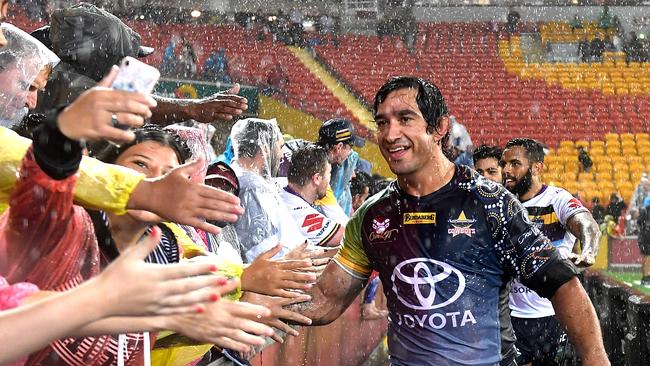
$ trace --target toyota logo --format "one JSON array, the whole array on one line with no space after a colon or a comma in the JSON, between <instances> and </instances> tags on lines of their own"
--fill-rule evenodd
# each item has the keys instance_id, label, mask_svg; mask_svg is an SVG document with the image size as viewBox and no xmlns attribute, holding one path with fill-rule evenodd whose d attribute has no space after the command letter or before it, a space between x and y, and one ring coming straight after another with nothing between
<instances>
[{"instance_id":1,"label":"toyota logo","mask_svg":"<svg viewBox=\"0 0 650 366\"><path fill-rule=\"evenodd\" d=\"M409 308L419 310L430 310L443 307L457 300L464 291L465 285L465 279L462 273L457 269L446 263L427 258L413 258L399 263L394 269L391 278L393 285L392 289L402 303ZM453 296L443 302L435 303L436 297L436 284L446 280L447 282L454 281L449 277L453 275L458 278L458 287ZM415 295L415 300L410 295L407 299L402 295L408 291ZM406 288L404 284L410 285ZM418 303L413 303L417 299Z\"/></svg>"}]
</instances>

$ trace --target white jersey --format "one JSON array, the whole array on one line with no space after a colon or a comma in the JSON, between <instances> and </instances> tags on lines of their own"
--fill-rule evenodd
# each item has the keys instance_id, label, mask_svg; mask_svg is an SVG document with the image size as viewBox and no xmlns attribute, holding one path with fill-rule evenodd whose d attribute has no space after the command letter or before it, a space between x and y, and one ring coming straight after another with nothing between
<instances>
[{"instance_id":1,"label":"white jersey","mask_svg":"<svg viewBox=\"0 0 650 366\"><path fill-rule=\"evenodd\" d=\"M281 195L282 199L289 210L293 219L298 225L302 234L311 244L316 246L325 244L330 240L341 226L335 221L329 218L312 206L301 197L295 194L287 187L281 190Z\"/></svg>"},{"instance_id":2,"label":"white jersey","mask_svg":"<svg viewBox=\"0 0 650 366\"><path fill-rule=\"evenodd\" d=\"M534 197L522 203L527 210L529 217L558 250L562 258L567 258L574 246L576 238L566 227L567 221L576 214L582 212L588 212L581 202L564 189L556 187L544 185L539 193ZM513 280L510 295L510 302L511 316L521 318L539 318L555 315L553 307L549 300L540 296L517 280Z\"/></svg>"}]
</instances>

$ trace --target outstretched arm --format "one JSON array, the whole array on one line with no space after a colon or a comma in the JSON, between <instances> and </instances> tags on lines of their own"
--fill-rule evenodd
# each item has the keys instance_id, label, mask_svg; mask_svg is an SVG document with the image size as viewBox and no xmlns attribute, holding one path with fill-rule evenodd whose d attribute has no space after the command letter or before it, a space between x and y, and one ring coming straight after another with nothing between
<instances>
[{"instance_id":1,"label":"outstretched arm","mask_svg":"<svg viewBox=\"0 0 650 366\"><path fill-rule=\"evenodd\" d=\"M577 278L575 277L562 285L551 299L558 319L566 329L569 338L576 348L582 360L582 364L598 366L610 365L604 347L598 319L594 308L586 293Z\"/></svg>"},{"instance_id":2,"label":"outstretched arm","mask_svg":"<svg viewBox=\"0 0 650 366\"><path fill-rule=\"evenodd\" d=\"M348 307L357 296L365 285L365 281L350 274L334 261L331 261L326 268L318 282L308 293L312 300L289 306L291 310L299 313L311 319L313 325L323 325L328 324L337 319Z\"/></svg>"},{"instance_id":3,"label":"outstretched arm","mask_svg":"<svg viewBox=\"0 0 650 366\"><path fill-rule=\"evenodd\" d=\"M600 241L601 233L598 225L589 212L581 212L571 216L567 222L567 227L572 234L579 238L582 248L581 254L576 258L571 258L577 266L578 265L587 267L593 265L598 251Z\"/></svg>"},{"instance_id":4,"label":"outstretched arm","mask_svg":"<svg viewBox=\"0 0 650 366\"><path fill-rule=\"evenodd\" d=\"M161 125L167 125L192 119L204 123L210 123L218 121L228 121L241 114L248 109L248 100L244 97L237 95L240 90L239 84L235 84L230 90L224 91L202 99L186 99L166 98L158 96L154 97L158 103L158 107L152 110L152 122Z\"/></svg>"}]
</instances>

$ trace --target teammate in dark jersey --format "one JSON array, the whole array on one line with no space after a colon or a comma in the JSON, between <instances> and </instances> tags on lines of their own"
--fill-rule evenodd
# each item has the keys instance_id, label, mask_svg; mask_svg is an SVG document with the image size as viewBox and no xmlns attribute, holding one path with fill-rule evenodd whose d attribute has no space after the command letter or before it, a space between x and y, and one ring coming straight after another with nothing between
<instances>
[{"instance_id":1,"label":"teammate in dark jersey","mask_svg":"<svg viewBox=\"0 0 650 366\"><path fill-rule=\"evenodd\" d=\"M422 79L400 77L391 80L380 89L375 99L374 114L378 129L378 142L381 152L398 179L386 189L369 199L353 216L347 226L342 248L311 291L312 300L295 308L313 320L314 325L329 323L341 315L358 294L373 269L379 272L388 301L390 320L388 339L392 365L514 365L514 349L506 298L508 294L507 283L515 277L553 302L559 319L566 329L586 365L609 365L594 308L575 275L577 271L570 261L561 259L556 250L527 217L526 212L517 199L500 185L486 180L469 168L454 165L445 155L449 132L446 104L437 87Z\"/></svg>"}]
</instances>

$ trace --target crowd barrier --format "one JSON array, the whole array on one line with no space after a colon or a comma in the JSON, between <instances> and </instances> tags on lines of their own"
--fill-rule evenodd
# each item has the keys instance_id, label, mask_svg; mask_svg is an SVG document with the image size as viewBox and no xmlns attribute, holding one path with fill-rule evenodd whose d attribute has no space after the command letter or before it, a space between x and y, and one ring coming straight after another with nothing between
<instances>
[{"instance_id":1,"label":"crowd barrier","mask_svg":"<svg viewBox=\"0 0 650 366\"><path fill-rule=\"evenodd\" d=\"M631 288L617 281L607 277L597 272L587 271L581 276L581 281L594 306L600 322L604 344L612 366L650 366L650 296L646 296ZM576 355L572 353L570 361L564 364L573 365L580 365Z\"/></svg>"}]
</instances>

